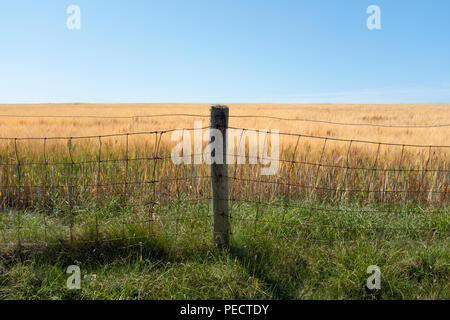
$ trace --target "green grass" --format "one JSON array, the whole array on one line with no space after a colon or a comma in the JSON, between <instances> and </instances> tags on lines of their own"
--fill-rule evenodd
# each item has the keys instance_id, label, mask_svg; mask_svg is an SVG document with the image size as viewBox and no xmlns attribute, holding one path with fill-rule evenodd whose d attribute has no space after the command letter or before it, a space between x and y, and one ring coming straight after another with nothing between
<instances>
[{"instance_id":1,"label":"green grass","mask_svg":"<svg viewBox=\"0 0 450 320\"><path fill-rule=\"evenodd\" d=\"M338 205L280 200L267 205L245 202L231 202L232 239L230 251L220 253L211 243L211 221L209 201L189 201L181 198L156 206L146 205L138 201L124 205L113 199L100 208L93 204L75 208L68 213L66 208L50 212L22 211L5 211L0 214L1 241L3 245L0 250L0 299L450 299L450 213L447 206L436 207L408 204L392 206L373 205L361 207L357 204ZM66 289L67 267L74 264L79 265L82 273L81 291ZM368 276L366 270L372 264L381 268L381 290L370 291L364 287Z\"/></svg>"}]
</instances>

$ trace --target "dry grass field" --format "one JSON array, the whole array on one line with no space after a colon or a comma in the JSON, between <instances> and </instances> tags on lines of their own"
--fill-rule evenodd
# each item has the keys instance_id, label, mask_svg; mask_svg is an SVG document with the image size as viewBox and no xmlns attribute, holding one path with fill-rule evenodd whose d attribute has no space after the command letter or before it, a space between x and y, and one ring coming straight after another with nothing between
<instances>
[{"instance_id":1,"label":"dry grass field","mask_svg":"<svg viewBox=\"0 0 450 320\"><path fill-rule=\"evenodd\" d=\"M196 117L138 118L146 115L190 113L209 116L209 104L44 104L42 105L0 105L0 115L15 115L19 118L8 118L0 117L0 137L41 137L93 135L174 129L193 126L193 121L202 119ZM408 126L450 124L450 105L341 105L327 104L301 105L251 104L229 104L231 116L256 115L264 115L288 118L324 120L349 123L367 123L389 125L404 125ZM416 129L359 127L290 121L281 121L253 118L230 118L230 126L259 129L279 128L282 132L298 133L343 138L410 144L449 145L450 127ZM44 115L69 116L98 116L125 117L136 116L136 119L80 119L20 118L20 116L42 116ZM205 124L208 124L209 118L204 118Z\"/></svg>"},{"instance_id":2,"label":"dry grass field","mask_svg":"<svg viewBox=\"0 0 450 320\"><path fill-rule=\"evenodd\" d=\"M257 169L245 165L231 171L242 180L233 182L232 190L238 195L250 197L257 193L269 197L295 193L313 199L321 198L338 200L354 198L395 202L409 199L448 202L450 148L442 147L449 145L450 127L415 128L361 126L299 121L290 121L253 117L260 116L327 121L352 124L373 124L387 126L430 126L450 123L450 105L286 105L260 104L230 104L230 127L252 129L278 129L283 133L295 133L303 136L280 135L280 172L261 188L257 180L261 180ZM80 104L0 105L0 138L10 138L0 140L0 154L4 167L1 176L4 198L17 203L10 186L23 187L32 195L37 186L67 186L68 182L92 186L93 193L97 193L99 184L125 184L132 178L135 185L158 179L186 179L188 170L170 164L170 151L177 142L171 141L171 133L139 135L105 137L100 140L96 137L100 135L146 132L194 127L194 121L203 120L203 128L209 125L209 104L120 104L112 105ZM159 193L171 194L174 188L188 190L195 184L198 194L207 194L208 182L199 177L200 181L169 183L164 187L161 181ZM11 138L27 138L75 137L94 136L86 139L16 140ZM80 164L78 172L69 176L66 166L73 162ZM191 114L196 116L147 117L162 114ZM162 161L144 161L157 154L167 157ZM207 165L195 169L197 175L207 175ZM43 171L44 167L35 164L59 163ZM157 152L154 146L161 138ZM291 186L281 185L279 181L287 182ZM127 162L123 159L142 159ZM109 187L113 194L119 191ZM392 143L397 145L386 145L378 143ZM100 155L101 164L96 163Z\"/></svg>"}]
</instances>

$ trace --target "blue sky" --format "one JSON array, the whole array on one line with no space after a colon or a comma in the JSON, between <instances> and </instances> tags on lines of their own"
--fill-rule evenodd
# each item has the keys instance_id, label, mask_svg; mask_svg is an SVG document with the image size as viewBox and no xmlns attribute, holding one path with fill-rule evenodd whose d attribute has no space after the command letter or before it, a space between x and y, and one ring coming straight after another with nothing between
<instances>
[{"instance_id":1,"label":"blue sky","mask_svg":"<svg viewBox=\"0 0 450 320\"><path fill-rule=\"evenodd\" d=\"M54 0L2 1L0 5L0 103L76 102L109 103L146 102L194 102L355 103L450 103L450 0L379 0L311 1L263 0L164 0L158 1ZM381 8L381 30L368 30L366 8L373 3ZM69 30L66 25L68 6L74 4L81 8L81 30Z\"/></svg>"}]
</instances>

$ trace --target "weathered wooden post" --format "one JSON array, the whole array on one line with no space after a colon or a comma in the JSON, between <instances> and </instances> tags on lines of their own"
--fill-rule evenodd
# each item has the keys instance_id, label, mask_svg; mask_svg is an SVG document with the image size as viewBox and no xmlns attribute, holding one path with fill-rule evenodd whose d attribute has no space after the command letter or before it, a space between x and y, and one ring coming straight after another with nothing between
<instances>
[{"instance_id":1,"label":"weathered wooden post","mask_svg":"<svg viewBox=\"0 0 450 320\"><path fill-rule=\"evenodd\" d=\"M210 122L210 143L216 147L211 148L211 171L212 193L213 240L215 245L221 249L227 249L229 245L230 228L228 206L228 177L227 154L227 133L229 114L229 110L227 106L219 105L212 105L210 111L211 115ZM216 152L222 152L222 157L216 156ZM217 136L221 134L221 139Z\"/></svg>"}]
</instances>

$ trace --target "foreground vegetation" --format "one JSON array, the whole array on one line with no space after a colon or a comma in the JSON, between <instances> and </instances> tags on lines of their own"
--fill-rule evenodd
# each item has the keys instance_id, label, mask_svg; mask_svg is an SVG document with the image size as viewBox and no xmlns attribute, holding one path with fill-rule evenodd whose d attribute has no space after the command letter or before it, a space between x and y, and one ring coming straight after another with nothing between
<instances>
[{"instance_id":1,"label":"foreground vegetation","mask_svg":"<svg viewBox=\"0 0 450 320\"><path fill-rule=\"evenodd\" d=\"M74 209L74 218L71 233L67 216L57 212L47 213L6 211L2 213L1 225L3 242L0 258L0 298L5 299L449 299L450 267L450 213L448 207L435 207L416 205L388 206L330 205L292 201L263 206L251 203L230 203L232 216L232 245L228 252L220 253L211 244L209 201L189 201L178 199L154 209L150 218L148 208L129 203L125 206L114 200L101 208L94 204ZM375 264L381 268L381 290L371 291L365 288L367 277L366 268ZM74 264L80 266L82 274L81 290L66 289L67 267ZM19 215L21 228L17 228Z\"/></svg>"}]
</instances>

